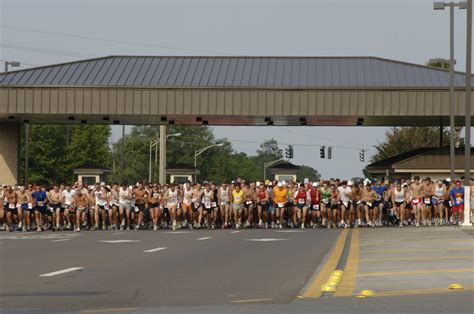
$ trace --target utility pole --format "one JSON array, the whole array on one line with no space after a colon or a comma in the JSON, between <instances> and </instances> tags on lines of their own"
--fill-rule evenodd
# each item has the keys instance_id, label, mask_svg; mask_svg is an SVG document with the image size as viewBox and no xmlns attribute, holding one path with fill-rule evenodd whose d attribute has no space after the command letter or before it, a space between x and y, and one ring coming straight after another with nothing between
<instances>
[{"instance_id":1,"label":"utility pole","mask_svg":"<svg viewBox=\"0 0 474 314\"><path fill-rule=\"evenodd\" d=\"M160 125L160 138L159 162L160 160L159 167L159 183L163 185L164 184L166 184L166 128L167 130L166 125Z\"/></svg>"},{"instance_id":2,"label":"utility pole","mask_svg":"<svg viewBox=\"0 0 474 314\"><path fill-rule=\"evenodd\" d=\"M471 73L472 51L472 0L467 0L467 15L466 46L466 56L465 89L465 154L464 158L465 163L464 186L464 200L465 198L464 219L463 226L472 226L470 219L471 213L470 196L471 198L470 185L470 177L471 165L470 161L471 157L470 151L471 141L471 84L472 75Z\"/></svg>"}]
</instances>

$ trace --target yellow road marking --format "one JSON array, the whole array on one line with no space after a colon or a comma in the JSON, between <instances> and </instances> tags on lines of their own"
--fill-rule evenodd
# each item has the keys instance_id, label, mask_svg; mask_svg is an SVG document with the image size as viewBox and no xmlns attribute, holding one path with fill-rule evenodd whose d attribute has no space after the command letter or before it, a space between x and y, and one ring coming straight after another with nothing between
<instances>
[{"instance_id":1,"label":"yellow road marking","mask_svg":"<svg viewBox=\"0 0 474 314\"><path fill-rule=\"evenodd\" d=\"M375 262L396 261L424 261L445 260L455 260L470 259L474 259L474 255L470 255L472 256L459 256L439 257L420 257L400 258L384 258L376 259L378 258L370 259L363 259L359 261L361 262Z\"/></svg>"},{"instance_id":2,"label":"yellow road marking","mask_svg":"<svg viewBox=\"0 0 474 314\"><path fill-rule=\"evenodd\" d=\"M257 302L272 301L272 299L268 298L263 298L259 299L253 299L241 300L231 301L231 303L252 303Z\"/></svg>"},{"instance_id":3,"label":"yellow road marking","mask_svg":"<svg viewBox=\"0 0 474 314\"><path fill-rule=\"evenodd\" d=\"M309 285L302 295L306 298L317 298L321 296L322 292L321 287L329 278L331 274L335 269L342 254L345 242L349 231L348 229L344 229L341 233L330 255L324 264L319 273Z\"/></svg>"},{"instance_id":4,"label":"yellow road marking","mask_svg":"<svg viewBox=\"0 0 474 314\"><path fill-rule=\"evenodd\" d=\"M456 292L463 291L472 291L474 290L474 286L465 286L463 290L452 290L446 287L442 288L432 288L418 289L406 290L384 291L377 291L376 297L398 296L411 295L431 294L442 293Z\"/></svg>"},{"instance_id":5,"label":"yellow road marking","mask_svg":"<svg viewBox=\"0 0 474 314\"><path fill-rule=\"evenodd\" d=\"M344 274L341 282L336 291L334 295L335 297L346 296L352 296L355 285L359 262L359 247L360 243L359 238L359 229L354 229L351 238L350 248L348 256L344 270Z\"/></svg>"},{"instance_id":6,"label":"yellow road marking","mask_svg":"<svg viewBox=\"0 0 474 314\"><path fill-rule=\"evenodd\" d=\"M78 313L99 313L112 312L131 311L139 310L141 308L111 308L107 309L99 309L83 310Z\"/></svg>"},{"instance_id":7,"label":"yellow road marking","mask_svg":"<svg viewBox=\"0 0 474 314\"><path fill-rule=\"evenodd\" d=\"M371 250L363 251L364 254L371 253L394 253L415 252L433 252L454 251L474 251L474 247L470 248L449 248L429 249L412 249L382 250Z\"/></svg>"},{"instance_id":8,"label":"yellow road marking","mask_svg":"<svg viewBox=\"0 0 474 314\"><path fill-rule=\"evenodd\" d=\"M412 275L426 274L443 273L465 273L474 272L474 268L470 268L466 269L446 269L424 270L411 270L407 271L389 272L377 272L361 273L356 276L360 277L379 276L391 276Z\"/></svg>"}]
</instances>

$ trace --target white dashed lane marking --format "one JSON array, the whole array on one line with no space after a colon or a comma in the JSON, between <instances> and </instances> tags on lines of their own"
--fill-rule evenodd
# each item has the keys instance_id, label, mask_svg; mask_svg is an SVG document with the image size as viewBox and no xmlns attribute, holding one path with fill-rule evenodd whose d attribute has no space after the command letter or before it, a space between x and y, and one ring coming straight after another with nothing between
<instances>
[{"instance_id":1,"label":"white dashed lane marking","mask_svg":"<svg viewBox=\"0 0 474 314\"><path fill-rule=\"evenodd\" d=\"M211 239L213 237L203 237L201 238L196 239L199 241Z\"/></svg>"},{"instance_id":2,"label":"white dashed lane marking","mask_svg":"<svg viewBox=\"0 0 474 314\"><path fill-rule=\"evenodd\" d=\"M164 250L168 248L166 247L161 247L153 249L143 251L143 253L148 253Z\"/></svg>"},{"instance_id":3,"label":"white dashed lane marking","mask_svg":"<svg viewBox=\"0 0 474 314\"><path fill-rule=\"evenodd\" d=\"M67 273L80 270L84 268L85 267L73 267L69 268L57 271L44 274L38 276L41 277L49 277L59 275L66 273Z\"/></svg>"},{"instance_id":4,"label":"white dashed lane marking","mask_svg":"<svg viewBox=\"0 0 474 314\"><path fill-rule=\"evenodd\" d=\"M273 238L262 238L260 239L245 239L248 241L261 242L265 242L280 241L284 241L289 239Z\"/></svg>"},{"instance_id":5,"label":"white dashed lane marking","mask_svg":"<svg viewBox=\"0 0 474 314\"><path fill-rule=\"evenodd\" d=\"M137 242L141 242L141 240L127 240L123 239L125 240L102 240L97 242L108 243L128 243Z\"/></svg>"},{"instance_id":6,"label":"white dashed lane marking","mask_svg":"<svg viewBox=\"0 0 474 314\"><path fill-rule=\"evenodd\" d=\"M63 239L53 240L50 242L60 242L72 240L69 238L67 239Z\"/></svg>"},{"instance_id":7,"label":"white dashed lane marking","mask_svg":"<svg viewBox=\"0 0 474 314\"><path fill-rule=\"evenodd\" d=\"M232 231L230 232L231 234L240 233L240 231Z\"/></svg>"}]
</instances>

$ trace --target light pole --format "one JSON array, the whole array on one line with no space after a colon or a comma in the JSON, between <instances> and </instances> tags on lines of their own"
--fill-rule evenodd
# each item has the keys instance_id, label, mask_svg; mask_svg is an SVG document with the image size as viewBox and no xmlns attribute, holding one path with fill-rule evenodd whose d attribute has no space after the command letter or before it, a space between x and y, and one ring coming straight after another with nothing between
<instances>
[{"instance_id":1,"label":"light pole","mask_svg":"<svg viewBox=\"0 0 474 314\"><path fill-rule=\"evenodd\" d=\"M4 70L5 68L4 72L6 73L8 72L8 68L9 66L16 67L20 67L21 63L17 61L4 61L4 67L5 65Z\"/></svg>"},{"instance_id":2,"label":"light pole","mask_svg":"<svg viewBox=\"0 0 474 314\"><path fill-rule=\"evenodd\" d=\"M197 165L197 157L205 151L211 148L216 147L221 147L225 144L221 143L217 143L219 144L213 144L198 150L195 150L194 159L194 167L196 171ZM195 175L195 181L197 181L197 172Z\"/></svg>"},{"instance_id":3,"label":"light pole","mask_svg":"<svg viewBox=\"0 0 474 314\"><path fill-rule=\"evenodd\" d=\"M161 139L158 139L154 141L150 141L149 152L149 178L148 182L150 183L152 179L152 153L153 147L158 146L156 145L160 144ZM176 137L181 136L181 133L174 133L176 134L172 134L166 135L165 139L166 138L171 137Z\"/></svg>"},{"instance_id":4,"label":"light pole","mask_svg":"<svg viewBox=\"0 0 474 314\"><path fill-rule=\"evenodd\" d=\"M465 158L465 165L464 183L465 197L464 219L463 226L471 226L470 216L471 210L470 199L471 195L470 188L470 162L471 130L470 132L471 124L471 79L472 45L472 0L467 0L467 15L466 48L466 61L465 84L466 91L465 92Z\"/></svg>"},{"instance_id":5,"label":"light pole","mask_svg":"<svg viewBox=\"0 0 474 314\"><path fill-rule=\"evenodd\" d=\"M450 126L450 175L453 183L455 176L455 138L455 127L454 108L455 104L454 81L454 68L455 64L454 55L454 8L459 6L459 9L466 9L466 2L461 2L457 3L451 2L434 2L433 6L434 10L443 10L447 7L449 7L450 11L450 69L449 67L450 72L449 81L450 88L449 95L449 104Z\"/></svg>"},{"instance_id":6,"label":"light pole","mask_svg":"<svg viewBox=\"0 0 474 314\"><path fill-rule=\"evenodd\" d=\"M25 126L25 161L24 159L25 164L24 181L24 185L27 186L28 185L29 167L29 127L30 129L29 123L26 123ZM17 61L4 61L4 71L6 74L9 70L9 66L16 67L20 67L21 63ZM18 173L18 177L19 179L19 175Z\"/></svg>"},{"instance_id":7,"label":"light pole","mask_svg":"<svg viewBox=\"0 0 474 314\"><path fill-rule=\"evenodd\" d=\"M265 182L266 178L266 168L276 163L281 161L285 161L285 159L284 158L280 158L280 159L269 162L264 163L263 174L263 179Z\"/></svg>"}]
</instances>

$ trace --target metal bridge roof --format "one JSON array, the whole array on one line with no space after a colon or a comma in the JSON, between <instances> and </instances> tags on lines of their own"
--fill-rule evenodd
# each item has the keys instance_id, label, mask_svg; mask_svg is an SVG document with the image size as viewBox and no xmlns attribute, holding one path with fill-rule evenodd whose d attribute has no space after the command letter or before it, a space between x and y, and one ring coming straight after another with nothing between
<instances>
[{"instance_id":1,"label":"metal bridge roof","mask_svg":"<svg viewBox=\"0 0 474 314\"><path fill-rule=\"evenodd\" d=\"M448 88L449 80L449 72L442 69L374 57L211 57L189 56L109 56L100 58L83 60L16 71L0 75L0 86L37 86L108 87L199 88L281 88L287 89L354 88L366 89L381 88L385 89L424 88L431 89ZM455 87L464 87L464 74L457 72L455 76Z\"/></svg>"}]
</instances>

